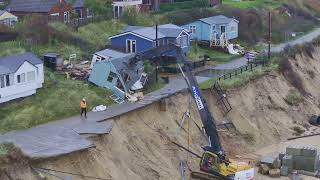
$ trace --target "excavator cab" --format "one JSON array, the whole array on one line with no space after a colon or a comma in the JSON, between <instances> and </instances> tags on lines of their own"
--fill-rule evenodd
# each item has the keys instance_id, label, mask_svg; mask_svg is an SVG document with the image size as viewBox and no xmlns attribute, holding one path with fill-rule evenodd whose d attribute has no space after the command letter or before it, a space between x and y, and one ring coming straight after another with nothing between
<instances>
[{"instance_id":1,"label":"excavator cab","mask_svg":"<svg viewBox=\"0 0 320 180\"><path fill-rule=\"evenodd\" d=\"M231 162L222 155L213 153L209 151L205 151L202 156L202 158L200 162L200 170L207 173L211 174L222 179L239 180L249 180L253 178L253 170L252 166L247 163L241 162Z\"/></svg>"}]
</instances>

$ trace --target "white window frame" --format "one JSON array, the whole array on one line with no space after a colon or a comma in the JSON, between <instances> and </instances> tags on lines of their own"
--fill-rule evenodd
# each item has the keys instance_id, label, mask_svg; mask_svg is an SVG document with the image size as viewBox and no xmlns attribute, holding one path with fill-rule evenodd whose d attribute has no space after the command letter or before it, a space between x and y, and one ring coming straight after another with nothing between
<instances>
[{"instance_id":1,"label":"white window frame","mask_svg":"<svg viewBox=\"0 0 320 180\"><path fill-rule=\"evenodd\" d=\"M32 82L36 80L36 72L34 71L30 71L28 72L27 73L27 82ZM30 79L30 74L32 73L33 74L33 78ZM32 76L31 75L31 77L32 77Z\"/></svg>"},{"instance_id":2,"label":"white window frame","mask_svg":"<svg viewBox=\"0 0 320 180\"><path fill-rule=\"evenodd\" d=\"M236 28L237 29L235 25L232 25L230 28L230 32L236 32Z\"/></svg>"},{"instance_id":3,"label":"white window frame","mask_svg":"<svg viewBox=\"0 0 320 180\"><path fill-rule=\"evenodd\" d=\"M22 84L26 82L26 73L23 73L16 75L17 79L17 82L16 80L17 84ZM20 83L18 80L18 76L20 76Z\"/></svg>"},{"instance_id":4,"label":"white window frame","mask_svg":"<svg viewBox=\"0 0 320 180\"><path fill-rule=\"evenodd\" d=\"M181 38L181 48L189 47L188 46L188 36L187 35L183 35L179 38Z\"/></svg>"},{"instance_id":5,"label":"white window frame","mask_svg":"<svg viewBox=\"0 0 320 180\"><path fill-rule=\"evenodd\" d=\"M70 15L69 11L65 11L67 12L64 12L64 22L67 23L68 23L70 19Z\"/></svg>"},{"instance_id":6,"label":"white window frame","mask_svg":"<svg viewBox=\"0 0 320 180\"><path fill-rule=\"evenodd\" d=\"M126 39L126 52L130 53L136 53L137 51L137 44L136 40L130 39ZM135 44L135 49L134 50L136 51L133 52L133 44ZM130 44L130 50L128 46L128 45L128 41Z\"/></svg>"},{"instance_id":7,"label":"white window frame","mask_svg":"<svg viewBox=\"0 0 320 180\"><path fill-rule=\"evenodd\" d=\"M226 25L220 25L220 34L225 33L227 32L227 28ZM224 32L222 32L222 27L224 27Z\"/></svg>"},{"instance_id":8,"label":"white window frame","mask_svg":"<svg viewBox=\"0 0 320 180\"><path fill-rule=\"evenodd\" d=\"M189 28L191 32L191 34L196 34L196 26L194 25L190 25Z\"/></svg>"}]
</instances>

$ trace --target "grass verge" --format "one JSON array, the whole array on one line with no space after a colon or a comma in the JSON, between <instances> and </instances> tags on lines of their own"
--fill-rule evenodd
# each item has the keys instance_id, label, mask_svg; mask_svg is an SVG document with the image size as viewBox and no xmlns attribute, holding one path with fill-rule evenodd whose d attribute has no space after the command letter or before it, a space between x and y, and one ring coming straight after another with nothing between
<instances>
[{"instance_id":1,"label":"grass verge","mask_svg":"<svg viewBox=\"0 0 320 180\"><path fill-rule=\"evenodd\" d=\"M89 105L89 109L92 109L94 106L102 104L107 105L113 104L109 97L111 95L110 91L87 84L81 81L68 80L62 75L54 73L46 69L45 74L45 82L44 87L38 90L36 95L22 99L18 101L11 102L0 108L0 132L7 132L13 130L29 128L41 124L79 114L79 103L82 98L87 98Z\"/></svg>"}]
</instances>

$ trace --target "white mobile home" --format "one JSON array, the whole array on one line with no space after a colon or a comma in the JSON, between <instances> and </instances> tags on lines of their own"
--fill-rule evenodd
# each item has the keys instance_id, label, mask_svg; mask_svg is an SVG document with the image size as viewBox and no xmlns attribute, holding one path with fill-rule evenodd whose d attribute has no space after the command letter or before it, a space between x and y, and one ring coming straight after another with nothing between
<instances>
[{"instance_id":1,"label":"white mobile home","mask_svg":"<svg viewBox=\"0 0 320 180\"><path fill-rule=\"evenodd\" d=\"M28 96L35 94L37 89L42 87L44 82L44 75L43 62L37 56L32 53L22 53L24 54L11 55L13 56L0 57L0 103L6 102L15 99Z\"/></svg>"}]
</instances>

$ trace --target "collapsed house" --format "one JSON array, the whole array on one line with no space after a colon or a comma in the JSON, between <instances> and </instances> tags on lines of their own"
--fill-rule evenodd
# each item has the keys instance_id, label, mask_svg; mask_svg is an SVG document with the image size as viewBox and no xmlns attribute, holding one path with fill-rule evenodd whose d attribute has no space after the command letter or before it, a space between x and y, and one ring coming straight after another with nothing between
<instances>
[{"instance_id":1,"label":"collapsed house","mask_svg":"<svg viewBox=\"0 0 320 180\"><path fill-rule=\"evenodd\" d=\"M144 71L144 66L142 61L133 62L132 59L134 59L134 54L119 58L112 58L108 60L99 61L94 64L89 78L89 81L97 86L109 89L114 93L114 100L117 99L122 100L127 96L137 90L142 89L147 79L147 75Z\"/></svg>"}]
</instances>

